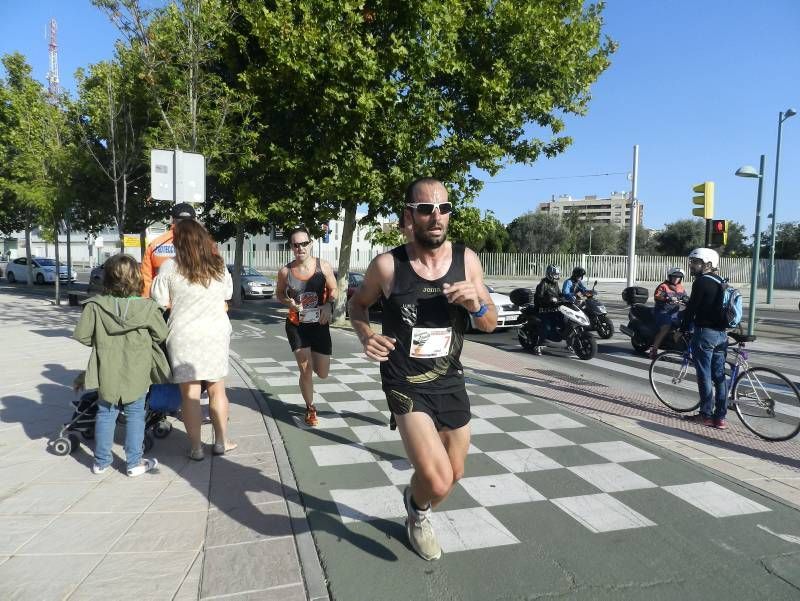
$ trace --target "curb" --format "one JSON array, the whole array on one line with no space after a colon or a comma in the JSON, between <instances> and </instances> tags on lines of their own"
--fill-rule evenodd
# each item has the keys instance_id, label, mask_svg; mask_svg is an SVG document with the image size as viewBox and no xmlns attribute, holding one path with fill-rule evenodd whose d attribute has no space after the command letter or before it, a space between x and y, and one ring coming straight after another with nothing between
<instances>
[{"instance_id":1,"label":"curb","mask_svg":"<svg viewBox=\"0 0 800 601\"><path fill-rule=\"evenodd\" d=\"M263 391L254 383L240 356L230 349L230 358L232 365L242 379L249 387L261 410L265 425L271 440L281 481L284 487L285 497L292 527L300 565L309 601L331 601L325 576L307 518L292 467L284 446L282 437ZM293 491L287 493L287 487Z\"/></svg>"}]
</instances>

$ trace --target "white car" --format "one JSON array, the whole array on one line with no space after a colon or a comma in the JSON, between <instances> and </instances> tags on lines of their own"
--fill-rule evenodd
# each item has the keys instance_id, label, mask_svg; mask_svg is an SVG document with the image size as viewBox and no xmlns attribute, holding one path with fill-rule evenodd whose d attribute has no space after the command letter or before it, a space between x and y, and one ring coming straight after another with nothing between
<instances>
[{"instance_id":1,"label":"white car","mask_svg":"<svg viewBox=\"0 0 800 601\"><path fill-rule=\"evenodd\" d=\"M496 292L491 286L486 286L490 294L490 297L497 310L497 329L507 328L519 325L521 314L521 310L517 305L513 304L509 296ZM473 330L477 329L474 322L474 318L470 315L470 329Z\"/></svg>"},{"instance_id":2,"label":"white car","mask_svg":"<svg viewBox=\"0 0 800 601\"><path fill-rule=\"evenodd\" d=\"M32 262L33 281L38 284L55 283L56 264L54 259L39 257L33 257ZM28 261L27 257L20 257L7 264L5 276L9 283L20 282L27 283L27 268ZM77 274L74 270L68 275L67 265L61 264L59 270L59 280L65 283L69 281L73 282L77 279Z\"/></svg>"}]
</instances>

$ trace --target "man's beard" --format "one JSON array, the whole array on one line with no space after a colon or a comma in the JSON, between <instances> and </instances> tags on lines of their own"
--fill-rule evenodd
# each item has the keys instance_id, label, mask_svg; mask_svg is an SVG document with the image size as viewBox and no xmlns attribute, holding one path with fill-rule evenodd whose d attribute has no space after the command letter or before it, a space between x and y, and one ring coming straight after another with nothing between
<instances>
[{"instance_id":1,"label":"man's beard","mask_svg":"<svg viewBox=\"0 0 800 601\"><path fill-rule=\"evenodd\" d=\"M432 238L429 229L423 226L414 221L413 224L414 237L416 242L421 246L428 249L437 249L443 245L447 238L447 231L446 227L440 224L437 224L442 230L440 237Z\"/></svg>"}]
</instances>

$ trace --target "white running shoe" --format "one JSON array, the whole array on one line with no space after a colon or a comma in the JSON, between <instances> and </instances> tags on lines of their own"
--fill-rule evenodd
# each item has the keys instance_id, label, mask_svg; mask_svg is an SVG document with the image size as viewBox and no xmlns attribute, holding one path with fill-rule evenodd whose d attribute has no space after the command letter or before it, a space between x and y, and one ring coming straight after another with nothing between
<instances>
[{"instance_id":1,"label":"white running shoe","mask_svg":"<svg viewBox=\"0 0 800 601\"><path fill-rule=\"evenodd\" d=\"M406 522L407 532L410 544L416 553L426 561L432 561L440 558L442 553L441 548L437 540L430 521L431 511L430 507L423 511L416 510L412 507L411 498L411 492L408 486L404 492L404 502L408 515Z\"/></svg>"},{"instance_id":2,"label":"white running shoe","mask_svg":"<svg viewBox=\"0 0 800 601\"><path fill-rule=\"evenodd\" d=\"M102 474L106 472L110 466L111 465L101 466L97 464L92 465L92 473L97 475Z\"/></svg>"},{"instance_id":3,"label":"white running shoe","mask_svg":"<svg viewBox=\"0 0 800 601\"><path fill-rule=\"evenodd\" d=\"M134 467L127 470L127 475L130 477L136 477L141 475L157 467L158 463L158 460L154 458L152 459L147 459L143 458L140 464Z\"/></svg>"}]
</instances>

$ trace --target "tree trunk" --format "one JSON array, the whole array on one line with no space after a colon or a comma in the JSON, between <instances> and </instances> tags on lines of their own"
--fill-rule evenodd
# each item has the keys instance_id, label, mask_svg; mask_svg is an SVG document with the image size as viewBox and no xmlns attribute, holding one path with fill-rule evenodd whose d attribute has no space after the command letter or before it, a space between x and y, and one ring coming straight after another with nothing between
<instances>
[{"instance_id":1,"label":"tree trunk","mask_svg":"<svg viewBox=\"0 0 800 601\"><path fill-rule=\"evenodd\" d=\"M139 239L140 245L140 254L142 261L145 256L147 245L147 228L145 227L140 233Z\"/></svg>"},{"instance_id":2,"label":"tree trunk","mask_svg":"<svg viewBox=\"0 0 800 601\"><path fill-rule=\"evenodd\" d=\"M55 295L55 305L60 306L60 263L59 240L59 221L56 217L54 221L55 247L55 279L54 283Z\"/></svg>"},{"instance_id":3,"label":"tree trunk","mask_svg":"<svg viewBox=\"0 0 800 601\"><path fill-rule=\"evenodd\" d=\"M30 219L30 213L28 210L25 228L25 245L27 260L27 285L32 287L33 281L32 254L30 236L31 232Z\"/></svg>"},{"instance_id":4,"label":"tree trunk","mask_svg":"<svg viewBox=\"0 0 800 601\"><path fill-rule=\"evenodd\" d=\"M66 233L66 254L68 278L67 285L68 291L71 287L72 262L71 251L71 226L70 221L68 215L65 219Z\"/></svg>"},{"instance_id":5,"label":"tree trunk","mask_svg":"<svg viewBox=\"0 0 800 601\"><path fill-rule=\"evenodd\" d=\"M235 251L232 277L233 283L233 289L232 304L236 307L240 307L242 303L241 286L241 273L243 262L243 250L245 234L244 228L244 224L241 220L236 226Z\"/></svg>"},{"instance_id":6,"label":"tree trunk","mask_svg":"<svg viewBox=\"0 0 800 601\"><path fill-rule=\"evenodd\" d=\"M340 325L345 322L348 282L348 276L353 235L355 231L357 205L355 201L350 201L344 204L344 219L341 242L338 268L337 289L336 304L334 309L333 320L335 324Z\"/></svg>"}]
</instances>

